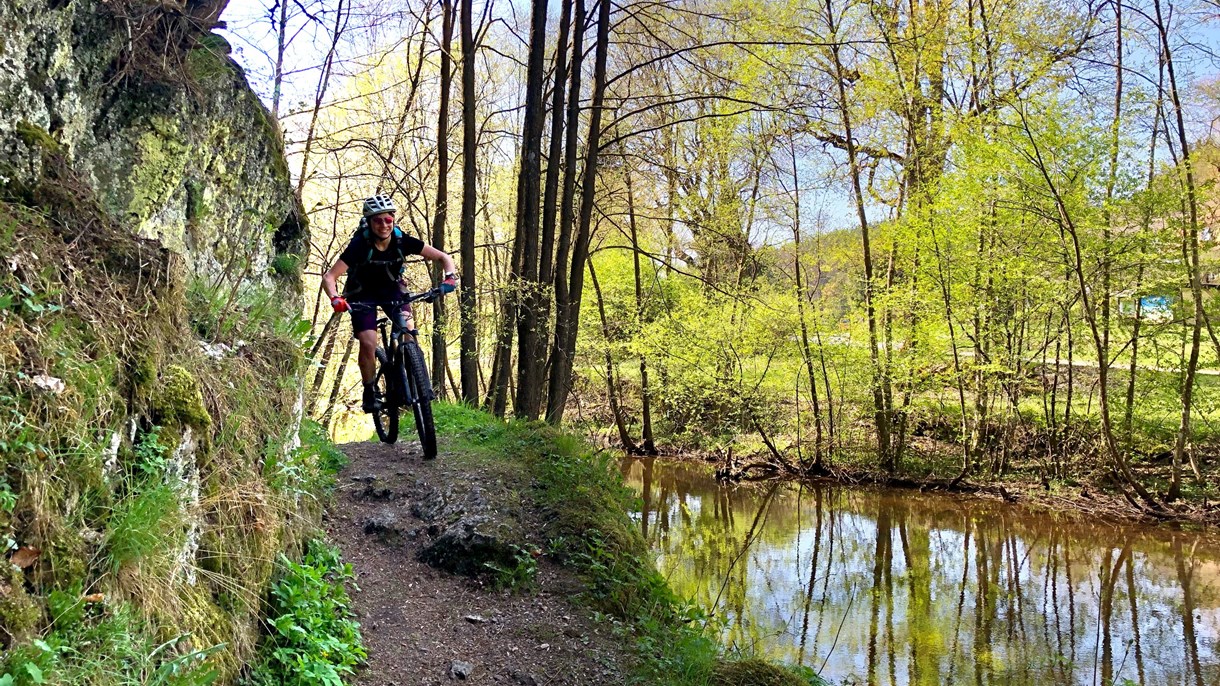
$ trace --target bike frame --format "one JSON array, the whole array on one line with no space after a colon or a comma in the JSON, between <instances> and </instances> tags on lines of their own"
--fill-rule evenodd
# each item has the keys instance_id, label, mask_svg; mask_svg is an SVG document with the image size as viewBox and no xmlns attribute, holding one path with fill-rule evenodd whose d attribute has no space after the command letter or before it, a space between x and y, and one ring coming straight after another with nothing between
<instances>
[{"instance_id":1,"label":"bike frame","mask_svg":"<svg viewBox=\"0 0 1220 686\"><path fill-rule=\"evenodd\" d=\"M409 330L404 326L398 326L398 317L381 316L376 320L382 347L386 352L387 362L391 365L397 365L406 370L405 361L402 357L403 351L403 336L408 333L417 338L418 330ZM348 303L352 308L365 307L381 308L388 311L418 302L430 302L437 297L444 296L440 288L434 288L424 292L413 294L408 293L404 298L390 301L365 301ZM387 384L387 390L395 391L401 396L397 398L386 397L386 402L392 402L398 407L409 407L417 402L409 383L399 389L398 378ZM385 373L384 368L379 368L376 373L379 376Z\"/></svg>"}]
</instances>

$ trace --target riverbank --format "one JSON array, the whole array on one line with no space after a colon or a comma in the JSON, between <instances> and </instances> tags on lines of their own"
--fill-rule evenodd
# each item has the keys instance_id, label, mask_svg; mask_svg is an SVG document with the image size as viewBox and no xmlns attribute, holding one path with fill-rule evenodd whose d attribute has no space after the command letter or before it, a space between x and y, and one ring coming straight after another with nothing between
<instances>
[{"instance_id":1,"label":"riverbank","mask_svg":"<svg viewBox=\"0 0 1220 686\"><path fill-rule=\"evenodd\" d=\"M1132 465L1132 470L1141 481L1152 485L1152 493L1161 503L1156 509L1124 492L1098 456L1084 455L1075 457L1081 462L1080 477L1049 477L1046 462L1026 457L1008 462L1001 478L960 477L961 447L950 442L923 437L915 439L907 454L907 466L892 474L876 469L865 457L841 456L828 461L820 468L802 469L791 461L780 461L772 454L756 452L745 455L715 454L698 451L662 451L660 458L706 465L720 478L731 481L781 479L797 480L808 484L868 485L933 493L948 493L1003 501L1119 522L1168 523L1183 525L1220 525L1220 500L1211 497L1212 487L1207 485L1216 481L1214 465L1200 459L1203 483L1188 475L1181 499L1167 504L1163 497L1169 466L1147 458Z\"/></svg>"},{"instance_id":2,"label":"riverbank","mask_svg":"<svg viewBox=\"0 0 1220 686\"><path fill-rule=\"evenodd\" d=\"M739 686L819 684L818 678L753 660L727 660L722 647L702 630L706 614L677 597L654 568L649 551L628 514L634 499L622 482L612 455L591 451L583 440L540 424L506 423L469 408L438 403L435 407L442 454L434 461L423 460L415 444L388 446L370 442L341 445L349 457L327 523L328 534L353 567L360 590L353 592L353 608L360 620L369 662L358 677L358 684L441 684L453 679L512 684L651 684Z\"/></svg>"}]
</instances>

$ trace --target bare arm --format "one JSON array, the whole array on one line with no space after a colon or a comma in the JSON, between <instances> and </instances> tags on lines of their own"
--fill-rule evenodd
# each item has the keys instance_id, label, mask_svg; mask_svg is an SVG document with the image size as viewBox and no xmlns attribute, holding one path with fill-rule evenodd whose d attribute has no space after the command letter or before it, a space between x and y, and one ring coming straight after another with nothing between
<instances>
[{"instance_id":1,"label":"bare arm","mask_svg":"<svg viewBox=\"0 0 1220 686\"><path fill-rule=\"evenodd\" d=\"M419 254L426 259L434 261L441 261L444 267L445 273L456 273L455 264L452 259L448 254L429 245L425 245Z\"/></svg>"},{"instance_id":2,"label":"bare arm","mask_svg":"<svg viewBox=\"0 0 1220 686\"><path fill-rule=\"evenodd\" d=\"M334 299L337 295L336 279L345 274L348 269L348 265L341 259L336 261L332 267L322 275L321 281L322 287L328 298Z\"/></svg>"}]
</instances>

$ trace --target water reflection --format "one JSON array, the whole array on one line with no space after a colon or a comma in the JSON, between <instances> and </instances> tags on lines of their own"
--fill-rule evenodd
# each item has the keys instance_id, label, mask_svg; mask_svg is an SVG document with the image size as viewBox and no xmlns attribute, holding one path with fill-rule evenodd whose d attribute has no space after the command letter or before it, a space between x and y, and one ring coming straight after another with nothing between
<instances>
[{"instance_id":1,"label":"water reflection","mask_svg":"<svg viewBox=\"0 0 1220 686\"><path fill-rule=\"evenodd\" d=\"M624 458L622 473L644 502L636 520L675 591L714 612L726 642L787 662L807 665L839 684L1061 684L1220 685L1220 538L1200 534L1090 521L971 499L921 495L911 492L774 484L762 486L721 487L700 466Z\"/></svg>"}]
</instances>

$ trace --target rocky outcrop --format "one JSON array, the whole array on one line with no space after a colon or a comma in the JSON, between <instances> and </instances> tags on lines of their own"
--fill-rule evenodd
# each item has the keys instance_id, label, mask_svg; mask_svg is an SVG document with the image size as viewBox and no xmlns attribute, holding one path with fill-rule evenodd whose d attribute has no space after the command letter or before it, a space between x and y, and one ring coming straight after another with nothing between
<instances>
[{"instance_id":1,"label":"rocky outcrop","mask_svg":"<svg viewBox=\"0 0 1220 686\"><path fill-rule=\"evenodd\" d=\"M73 168L87 181L106 211L141 237L156 239L181 256L192 274L214 277L227 272L245 280L298 288L297 265L306 245L304 214L294 196L277 127L230 56L228 43L210 31L223 3L192 0L179 5L132 0L11 0L0 5L0 163L0 184L7 186L35 183L42 175L40 150L21 129L43 131L64 149Z\"/></svg>"},{"instance_id":2,"label":"rocky outcrop","mask_svg":"<svg viewBox=\"0 0 1220 686\"><path fill-rule=\"evenodd\" d=\"M218 683L232 683L256 651L262 604L280 553L298 550L316 528L326 482L317 459L296 440L303 408L300 386L303 358L293 324L299 316L300 265L308 239L302 211L295 197L278 130L212 29L224 0L5 0L0 9L0 255L0 435L0 581L0 679L39 673L41 683L114 683L174 677L189 681L213 671ZM174 664L193 652L207 662ZM102 636L121 636L124 651Z\"/></svg>"}]
</instances>

